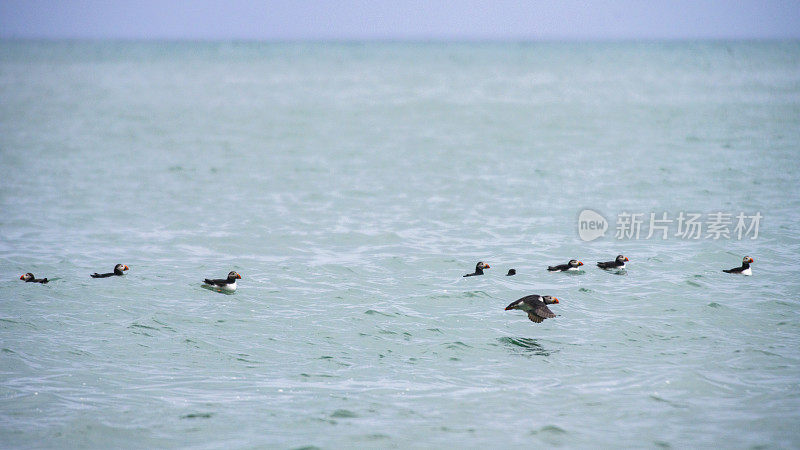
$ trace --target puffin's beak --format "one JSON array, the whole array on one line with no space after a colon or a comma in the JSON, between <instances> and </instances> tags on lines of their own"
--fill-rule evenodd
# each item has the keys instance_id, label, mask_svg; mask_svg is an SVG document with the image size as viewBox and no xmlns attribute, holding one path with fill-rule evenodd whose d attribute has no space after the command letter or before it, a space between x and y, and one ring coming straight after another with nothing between
<instances>
[{"instance_id":1,"label":"puffin's beak","mask_svg":"<svg viewBox=\"0 0 800 450\"><path fill-rule=\"evenodd\" d=\"M505 309L506 311L509 310L515 309L510 305L506 307Z\"/></svg>"},{"instance_id":2,"label":"puffin's beak","mask_svg":"<svg viewBox=\"0 0 800 450\"><path fill-rule=\"evenodd\" d=\"M127 271L128 269L129 271L129 267L126 265L125 265L123 270Z\"/></svg>"},{"instance_id":3,"label":"puffin's beak","mask_svg":"<svg viewBox=\"0 0 800 450\"><path fill-rule=\"evenodd\" d=\"M754 262L754 260L751 256L751 258L749 258L749 262L752 263Z\"/></svg>"},{"instance_id":4,"label":"puffin's beak","mask_svg":"<svg viewBox=\"0 0 800 450\"><path fill-rule=\"evenodd\" d=\"M553 298L554 302L557 304L559 303L559 299L557 298Z\"/></svg>"},{"instance_id":5,"label":"puffin's beak","mask_svg":"<svg viewBox=\"0 0 800 450\"><path fill-rule=\"evenodd\" d=\"M22 280L24 280L25 275L21 275L19 279Z\"/></svg>"},{"instance_id":6,"label":"puffin's beak","mask_svg":"<svg viewBox=\"0 0 800 450\"><path fill-rule=\"evenodd\" d=\"M579 267L580 266L584 265L584 263L580 261L578 263Z\"/></svg>"},{"instance_id":7,"label":"puffin's beak","mask_svg":"<svg viewBox=\"0 0 800 450\"><path fill-rule=\"evenodd\" d=\"M486 264L484 264L484 268L488 268L486 269L490 268L490 265Z\"/></svg>"},{"instance_id":8,"label":"puffin's beak","mask_svg":"<svg viewBox=\"0 0 800 450\"><path fill-rule=\"evenodd\" d=\"M625 256L625 261L627 262L630 260L626 257Z\"/></svg>"},{"instance_id":9,"label":"puffin's beak","mask_svg":"<svg viewBox=\"0 0 800 450\"><path fill-rule=\"evenodd\" d=\"M241 279L242 278L240 274L237 273L237 274L236 278L239 279Z\"/></svg>"}]
</instances>

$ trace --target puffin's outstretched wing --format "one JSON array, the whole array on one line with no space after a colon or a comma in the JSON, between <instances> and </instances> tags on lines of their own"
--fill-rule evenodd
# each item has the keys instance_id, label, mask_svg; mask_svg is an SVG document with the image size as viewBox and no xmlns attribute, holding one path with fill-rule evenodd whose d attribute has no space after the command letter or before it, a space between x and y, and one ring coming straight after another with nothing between
<instances>
[{"instance_id":1,"label":"puffin's outstretched wing","mask_svg":"<svg viewBox=\"0 0 800 450\"><path fill-rule=\"evenodd\" d=\"M541 305L536 307L533 312L534 313L538 316L544 319L545 318L553 318L557 316L545 305L543 304Z\"/></svg>"},{"instance_id":2,"label":"puffin's outstretched wing","mask_svg":"<svg viewBox=\"0 0 800 450\"><path fill-rule=\"evenodd\" d=\"M532 321L536 323L541 323L544 319L533 312L528 312L528 318Z\"/></svg>"}]
</instances>

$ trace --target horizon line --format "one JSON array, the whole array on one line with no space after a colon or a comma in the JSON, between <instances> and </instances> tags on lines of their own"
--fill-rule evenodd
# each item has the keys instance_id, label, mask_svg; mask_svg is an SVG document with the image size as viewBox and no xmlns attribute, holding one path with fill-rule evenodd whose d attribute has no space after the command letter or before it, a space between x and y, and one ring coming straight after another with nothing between
<instances>
[{"instance_id":1,"label":"horizon line","mask_svg":"<svg viewBox=\"0 0 800 450\"><path fill-rule=\"evenodd\" d=\"M235 38L135 37L34 37L0 36L0 41L33 42L88 42L153 43L264 43L287 44L303 43L320 44L406 43L455 44L517 44L550 43L665 43L672 42L676 43L705 42L800 42L800 37L596 37L592 38L560 37L512 38L505 37L491 38L484 37L468 38L418 38L414 37L328 38Z\"/></svg>"}]
</instances>

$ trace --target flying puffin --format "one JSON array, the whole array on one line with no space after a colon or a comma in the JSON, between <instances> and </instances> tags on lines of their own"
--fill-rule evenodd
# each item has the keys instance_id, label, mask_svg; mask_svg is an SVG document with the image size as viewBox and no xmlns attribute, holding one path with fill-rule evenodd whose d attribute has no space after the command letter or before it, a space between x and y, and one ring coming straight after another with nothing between
<instances>
[{"instance_id":1,"label":"flying puffin","mask_svg":"<svg viewBox=\"0 0 800 450\"><path fill-rule=\"evenodd\" d=\"M230 291L235 291L237 288L237 284L236 280L242 278L241 275L234 271L230 271L226 279L205 279L204 284L209 287L221 290Z\"/></svg>"},{"instance_id":2,"label":"flying puffin","mask_svg":"<svg viewBox=\"0 0 800 450\"><path fill-rule=\"evenodd\" d=\"M743 275L748 276L752 275L752 271L750 265L750 264L754 262L754 259L748 256L745 256L742 261L742 266L734 268L727 270L722 271L726 273L739 274Z\"/></svg>"},{"instance_id":3,"label":"flying puffin","mask_svg":"<svg viewBox=\"0 0 800 450\"><path fill-rule=\"evenodd\" d=\"M511 310L518 309L527 313L530 320L536 323L540 323L547 318L553 318L557 316L546 306L552 304L558 304L559 300L551 296L528 295L515 301L506 307L505 310Z\"/></svg>"},{"instance_id":4,"label":"flying puffin","mask_svg":"<svg viewBox=\"0 0 800 450\"><path fill-rule=\"evenodd\" d=\"M20 280L22 280L26 282L32 282L44 284L48 283L48 279L46 278L40 279L36 279L33 273L26 273L20 277Z\"/></svg>"},{"instance_id":5,"label":"flying puffin","mask_svg":"<svg viewBox=\"0 0 800 450\"><path fill-rule=\"evenodd\" d=\"M614 261L602 262L597 262L597 266L603 269L625 269L625 263L629 261L628 258L620 254L616 258Z\"/></svg>"},{"instance_id":6,"label":"flying puffin","mask_svg":"<svg viewBox=\"0 0 800 450\"><path fill-rule=\"evenodd\" d=\"M563 264L555 266L548 266L548 271L576 271L580 269L578 268L584 264L580 261L572 259L567 264Z\"/></svg>"},{"instance_id":7,"label":"flying puffin","mask_svg":"<svg viewBox=\"0 0 800 450\"><path fill-rule=\"evenodd\" d=\"M489 265L484 263L485 262L478 262L475 269L475 272L473 273L463 275L463 277L468 277L473 276L482 275L484 274L483 269L489 269L490 267Z\"/></svg>"},{"instance_id":8,"label":"flying puffin","mask_svg":"<svg viewBox=\"0 0 800 450\"><path fill-rule=\"evenodd\" d=\"M96 272L90 275L93 278L104 278L112 276L120 276L124 275L124 271L130 270L129 269L128 265L118 264L114 267L114 271L112 273L108 273L100 274Z\"/></svg>"}]
</instances>

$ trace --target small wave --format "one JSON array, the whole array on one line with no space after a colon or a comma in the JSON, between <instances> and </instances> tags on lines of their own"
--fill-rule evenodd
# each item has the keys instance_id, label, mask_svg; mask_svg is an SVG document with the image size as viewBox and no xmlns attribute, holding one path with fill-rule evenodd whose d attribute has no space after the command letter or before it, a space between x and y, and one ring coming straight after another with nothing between
<instances>
[{"instance_id":1,"label":"small wave","mask_svg":"<svg viewBox=\"0 0 800 450\"><path fill-rule=\"evenodd\" d=\"M357 414L351 411L344 409L339 409L330 415L330 417L335 418L355 418L359 417Z\"/></svg>"},{"instance_id":2,"label":"small wave","mask_svg":"<svg viewBox=\"0 0 800 450\"><path fill-rule=\"evenodd\" d=\"M446 343L445 346L446 348L453 349L462 349L473 348L473 347L464 343L459 341L454 341L456 342Z\"/></svg>"},{"instance_id":3,"label":"small wave","mask_svg":"<svg viewBox=\"0 0 800 450\"><path fill-rule=\"evenodd\" d=\"M531 431L531 434L537 434L541 433L554 435L558 435L567 434L568 432L562 428L555 425L547 425L542 427L537 430Z\"/></svg>"},{"instance_id":4,"label":"small wave","mask_svg":"<svg viewBox=\"0 0 800 450\"><path fill-rule=\"evenodd\" d=\"M484 291L467 291L463 293L464 298L465 297L472 298L477 297L481 297L488 298L492 297L489 294Z\"/></svg>"},{"instance_id":5,"label":"small wave","mask_svg":"<svg viewBox=\"0 0 800 450\"><path fill-rule=\"evenodd\" d=\"M207 419L212 417L214 413L189 413L191 414L187 414L180 417L182 419Z\"/></svg>"},{"instance_id":6,"label":"small wave","mask_svg":"<svg viewBox=\"0 0 800 450\"><path fill-rule=\"evenodd\" d=\"M391 439L392 438L388 435L379 433L374 433L376 434L369 434L364 436L364 439L372 441L381 440Z\"/></svg>"},{"instance_id":7,"label":"small wave","mask_svg":"<svg viewBox=\"0 0 800 450\"><path fill-rule=\"evenodd\" d=\"M128 328L131 329L139 328L151 330L158 331L158 329L153 327L136 323L130 324Z\"/></svg>"},{"instance_id":8,"label":"small wave","mask_svg":"<svg viewBox=\"0 0 800 450\"><path fill-rule=\"evenodd\" d=\"M687 408L687 406L665 399L656 394L651 394L650 398L658 402L667 404L673 407L678 408Z\"/></svg>"},{"instance_id":9,"label":"small wave","mask_svg":"<svg viewBox=\"0 0 800 450\"><path fill-rule=\"evenodd\" d=\"M538 356L550 356L551 352L538 343L536 339L528 338L521 338L503 337L498 339L498 341L505 345L510 346L517 351L523 351Z\"/></svg>"}]
</instances>

